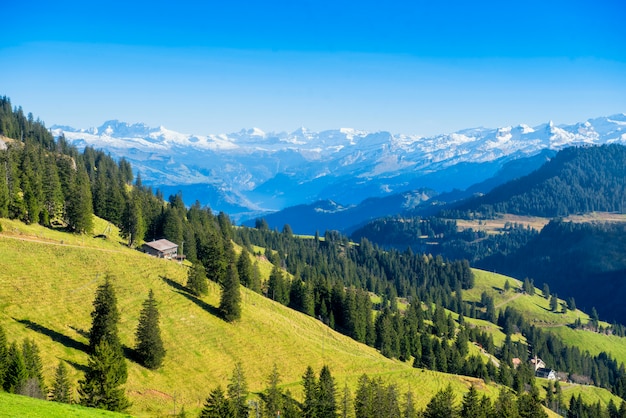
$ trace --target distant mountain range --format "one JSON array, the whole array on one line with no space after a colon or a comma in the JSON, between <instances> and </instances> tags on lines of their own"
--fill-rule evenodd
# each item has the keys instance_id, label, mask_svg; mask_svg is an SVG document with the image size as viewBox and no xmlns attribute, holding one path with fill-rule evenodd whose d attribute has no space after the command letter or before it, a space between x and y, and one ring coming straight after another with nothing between
<instances>
[{"instance_id":1,"label":"distant mountain range","mask_svg":"<svg viewBox=\"0 0 626 418\"><path fill-rule=\"evenodd\" d=\"M81 149L87 146L105 150L113 156L126 158L141 175L143 182L161 190L166 196L181 190L187 204L197 200L217 211L224 211L239 220L264 215L291 206L307 204L318 201L332 201L343 208L353 206L369 198L380 198L421 189L429 189L439 193L465 189L494 177L507 163L539 154L543 150L557 150L571 146L589 144L626 143L626 113L600 117L572 125L556 125L551 122L534 127L523 125L499 128L477 128L429 137L422 137L382 132L371 133L352 129L343 129L315 132L302 128L290 133L265 133L257 129L243 130L237 133L201 136L174 132L163 127L153 128L141 123L129 124L118 121L108 121L98 128L80 129L56 125L51 128L55 135L64 135L68 141Z\"/></svg>"}]
</instances>

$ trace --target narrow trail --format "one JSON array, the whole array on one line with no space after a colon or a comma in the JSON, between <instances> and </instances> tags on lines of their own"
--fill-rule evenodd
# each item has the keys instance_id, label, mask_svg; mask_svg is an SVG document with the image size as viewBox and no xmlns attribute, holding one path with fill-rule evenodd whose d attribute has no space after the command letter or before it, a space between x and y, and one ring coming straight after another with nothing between
<instances>
[{"instance_id":1,"label":"narrow trail","mask_svg":"<svg viewBox=\"0 0 626 418\"><path fill-rule=\"evenodd\" d=\"M495 306L496 309L522 296L524 294L522 293L517 293L516 295L496 305Z\"/></svg>"},{"instance_id":2,"label":"narrow trail","mask_svg":"<svg viewBox=\"0 0 626 418\"><path fill-rule=\"evenodd\" d=\"M68 244L60 242L53 241L36 238L32 236L21 236L9 235L5 233L0 234L0 238L4 238L16 240L43 244L48 245L67 247L74 248L94 250L103 252L116 253L124 253L124 250L119 250L109 249L91 246L74 244Z\"/></svg>"}]
</instances>

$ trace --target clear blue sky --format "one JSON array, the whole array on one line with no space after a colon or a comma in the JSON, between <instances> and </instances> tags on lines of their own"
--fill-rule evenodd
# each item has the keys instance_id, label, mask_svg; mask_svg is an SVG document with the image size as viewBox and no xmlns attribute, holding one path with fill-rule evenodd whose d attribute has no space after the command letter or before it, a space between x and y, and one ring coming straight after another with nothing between
<instances>
[{"instance_id":1,"label":"clear blue sky","mask_svg":"<svg viewBox=\"0 0 626 418\"><path fill-rule=\"evenodd\" d=\"M65 1L1 1L2 31L0 38L0 93L49 124L65 124L81 128L97 126L107 119L141 122L194 134L225 133L255 126L266 131L288 131L304 126L317 131L342 127L429 135L477 126L494 127L522 123L533 125L552 120L558 124L626 111L626 7L622 0L575 1L358 1L247 1L147 2L141 1Z\"/></svg>"}]
</instances>

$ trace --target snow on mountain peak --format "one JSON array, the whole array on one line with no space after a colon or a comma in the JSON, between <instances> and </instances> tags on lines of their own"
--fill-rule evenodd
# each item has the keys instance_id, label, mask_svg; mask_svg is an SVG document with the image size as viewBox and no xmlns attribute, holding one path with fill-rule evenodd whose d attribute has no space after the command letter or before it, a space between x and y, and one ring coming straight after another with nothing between
<instances>
[{"instance_id":1,"label":"snow on mountain peak","mask_svg":"<svg viewBox=\"0 0 626 418\"><path fill-rule=\"evenodd\" d=\"M320 178L347 177L366 179L424 174L447 168L459 163L482 163L504 158L510 159L533 155L547 148L556 150L572 145L626 142L626 114L622 113L606 117L600 117L576 124L556 126L553 121L534 127L522 124L497 128L474 128L428 137L393 134L383 131L373 133L346 128L316 132L302 127L291 132L266 133L256 127L229 134L190 135L170 130L164 127L152 128L142 123L130 124L116 120L105 121L100 127L80 130L57 125L51 128L55 136L63 133L68 141L80 147L87 146L104 149L114 156L127 158L142 175L144 181L159 184L219 183L238 193L249 191L280 174L287 176L297 176L304 183Z\"/></svg>"}]
</instances>

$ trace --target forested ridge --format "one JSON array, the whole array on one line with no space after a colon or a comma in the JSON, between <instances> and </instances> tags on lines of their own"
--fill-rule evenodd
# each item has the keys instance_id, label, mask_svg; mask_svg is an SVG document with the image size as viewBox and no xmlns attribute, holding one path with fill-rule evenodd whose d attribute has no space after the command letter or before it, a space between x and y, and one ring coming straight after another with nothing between
<instances>
[{"instance_id":1,"label":"forested ridge","mask_svg":"<svg viewBox=\"0 0 626 418\"><path fill-rule=\"evenodd\" d=\"M561 217L573 214L597 211L614 212L624 212L626 208L626 147L618 144L566 148L558 152L556 156L537 170L528 175L500 186L485 195L469 200L452 210L444 211L443 216L455 218L472 217L490 217L497 213L508 213L524 215L550 217Z\"/></svg>"},{"instance_id":2,"label":"forested ridge","mask_svg":"<svg viewBox=\"0 0 626 418\"><path fill-rule=\"evenodd\" d=\"M526 362L533 354L547 357L567 373L585 375L593 384L608 388L622 397L626 396L625 368L605 353L596 356L562 344L552 336L528 324L514 311L497 312L492 300L485 296L479 304L464 301L463 292L473 287L475 279L468 261L448 259L407 250L384 250L363 237L357 245L338 233L330 231L310 239L294 236L288 224L281 232L271 231L263 221L258 221L255 228L233 227L226 213L215 214L198 203L186 208L179 193L164 201L160 193L142 185L140 177L134 178L130 164L126 160L115 161L104 152L86 148L81 154L62 138L54 139L40 121L14 107L6 97L1 99L0 134L13 139L0 154L0 216L67 230L74 233L94 233L92 221L94 214L120 227L131 248L144 241L164 237L184 247L184 254L194 266L189 273L187 291L201 298L208 279L221 286L220 314L225 321L237 321L240 314L239 284L313 317L356 340L377 348L385 356L411 362L414 367L474 376L511 387L521 399L538 397L534 374ZM92 371L109 357L122 364L119 344L112 340L89 348L91 356L85 381L81 382L82 399L102 408L93 392L99 376ZM24 385L28 378L19 367L20 359L32 351L0 342L0 356L16 367L19 384ZM502 346L495 346L492 335L465 322L464 317L481 318L501 325L508 338ZM418 222L421 234L435 237L447 234L456 225L446 221ZM252 254L265 257L274 266L268 281L261 282ZM469 352L469 342L475 342L500 361L500 367ZM7 391L22 389L0 361L0 374ZM154 322L158 317L151 294L140 316ZM156 368L165 353L161 350L157 355L148 352L144 365ZM109 409L125 409L127 402L117 388L117 405ZM526 338L526 343L512 342L510 336L519 330ZM126 366L111 377L124 384ZM137 354L147 351L154 343L138 344ZM521 358L524 364L515 370L512 362L513 357ZM363 385L375 389L377 383L364 378ZM4 346L14 354L2 354ZM234 243L243 248L238 255ZM303 410L297 406L293 417ZM217 391L211 395L224 397ZM137 335L145 335L143 328Z\"/></svg>"}]
</instances>

